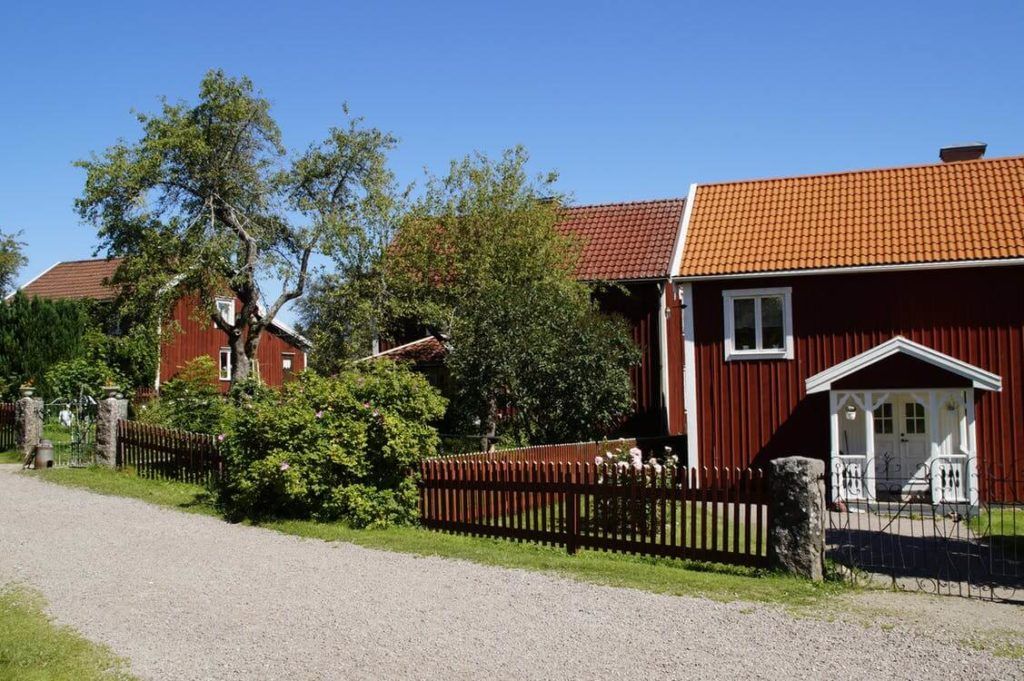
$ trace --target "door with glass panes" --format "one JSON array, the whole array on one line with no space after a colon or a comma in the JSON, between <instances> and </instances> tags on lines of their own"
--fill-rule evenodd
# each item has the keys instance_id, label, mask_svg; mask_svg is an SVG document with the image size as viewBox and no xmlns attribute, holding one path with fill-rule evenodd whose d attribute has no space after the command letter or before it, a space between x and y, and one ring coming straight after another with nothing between
<instances>
[{"instance_id":1,"label":"door with glass panes","mask_svg":"<svg viewBox=\"0 0 1024 681\"><path fill-rule=\"evenodd\" d=\"M928 488L927 462L930 448L927 419L927 409L910 395L895 395L875 409L874 416L876 479L883 489L897 487L906 491Z\"/></svg>"}]
</instances>

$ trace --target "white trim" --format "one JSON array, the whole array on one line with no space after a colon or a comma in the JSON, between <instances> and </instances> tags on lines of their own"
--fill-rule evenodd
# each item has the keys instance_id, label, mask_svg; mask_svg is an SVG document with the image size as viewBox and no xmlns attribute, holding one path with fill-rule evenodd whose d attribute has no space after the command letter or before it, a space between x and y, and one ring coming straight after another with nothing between
<instances>
[{"instance_id":1,"label":"white trim","mask_svg":"<svg viewBox=\"0 0 1024 681\"><path fill-rule=\"evenodd\" d=\"M927 263L913 263L882 265L851 266L845 267L770 271L730 274L683 276L674 276L672 281L707 281L731 279L752 279L787 276L821 275L851 273L868 273L936 270L1024 265L1024 258L1004 258L999 259L950 261Z\"/></svg>"},{"instance_id":2,"label":"white trim","mask_svg":"<svg viewBox=\"0 0 1024 681\"><path fill-rule=\"evenodd\" d=\"M694 304L692 284L682 283L683 309L684 363L683 371L684 385L684 408L686 416L687 440L687 466L692 469L697 466L699 460L698 453L698 406L696 380Z\"/></svg>"},{"instance_id":3,"label":"white trim","mask_svg":"<svg viewBox=\"0 0 1024 681\"><path fill-rule=\"evenodd\" d=\"M674 275L678 270L681 264L685 242L698 187L698 183L692 183L689 188L681 221L668 272L670 276Z\"/></svg>"},{"instance_id":4,"label":"white trim","mask_svg":"<svg viewBox=\"0 0 1024 681\"><path fill-rule=\"evenodd\" d=\"M759 360L770 360L775 359L790 360L794 359L794 347L792 309L792 287L773 287L771 288L739 289L727 289L722 291L724 333L723 337L724 361ZM784 345L782 349L736 350L734 344L734 303L736 299L755 298L755 337L760 344L762 335L760 307L762 297L783 297L783 321Z\"/></svg>"},{"instance_id":5,"label":"white trim","mask_svg":"<svg viewBox=\"0 0 1024 681\"><path fill-rule=\"evenodd\" d=\"M948 371L971 381L974 388L998 392L1002 389L1000 376L900 336L894 338L805 379L806 393L811 394L830 390L833 383L864 368L898 353L902 353ZM906 389L901 392L911 392Z\"/></svg>"},{"instance_id":6,"label":"white trim","mask_svg":"<svg viewBox=\"0 0 1024 681\"><path fill-rule=\"evenodd\" d=\"M220 316L222 321L229 326L234 326L237 314L237 307L235 297L219 296L215 298L215 308ZM230 305L230 315L225 315L222 311L220 305L225 304Z\"/></svg>"},{"instance_id":7,"label":"white trim","mask_svg":"<svg viewBox=\"0 0 1024 681\"><path fill-rule=\"evenodd\" d=\"M664 412L665 432L669 431L671 418L669 382L668 355L667 345L668 333L667 316L669 312L668 301L670 282L666 280L659 284L659 304L658 321L659 343L660 381L660 390Z\"/></svg>"},{"instance_id":8,"label":"white trim","mask_svg":"<svg viewBox=\"0 0 1024 681\"><path fill-rule=\"evenodd\" d=\"M225 382L230 381L233 367L231 355L231 348L226 346L219 347L218 358L218 376L220 381ZM223 376L221 360L225 352L227 352L227 377Z\"/></svg>"},{"instance_id":9,"label":"white trim","mask_svg":"<svg viewBox=\"0 0 1024 681\"><path fill-rule=\"evenodd\" d=\"M290 336L295 340L299 341L299 345L303 345L310 348L313 344L306 338L299 333L291 326L275 318L276 319L271 320L270 325L276 327L281 331Z\"/></svg>"},{"instance_id":10,"label":"white trim","mask_svg":"<svg viewBox=\"0 0 1024 681\"><path fill-rule=\"evenodd\" d=\"M430 335L380 352L361 358L355 361L363 361L391 354L410 347L426 342L435 338L433 335Z\"/></svg>"},{"instance_id":11,"label":"white trim","mask_svg":"<svg viewBox=\"0 0 1024 681\"><path fill-rule=\"evenodd\" d=\"M4 300L10 300L17 292L21 291L44 276L53 269L65 261L57 261L34 277L7 295Z\"/></svg>"}]
</instances>

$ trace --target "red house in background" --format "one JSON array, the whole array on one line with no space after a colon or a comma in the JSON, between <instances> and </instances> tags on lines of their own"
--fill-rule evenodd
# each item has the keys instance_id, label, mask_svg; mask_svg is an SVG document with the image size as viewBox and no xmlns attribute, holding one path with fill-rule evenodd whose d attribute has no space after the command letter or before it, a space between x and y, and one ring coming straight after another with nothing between
<instances>
[{"instance_id":1,"label":"red house in background","mask_svg":"<svg viewBox=\"0 0 1024 681\"><path fill-rule=\"evenodd\" d=\"M681 306L669 276L685 207L684 198L569 207L559 228L580 238L582 250L576 273L582 281L614 283L623 290L602 290L597 295L602 309L622 315L630 324L634 339L642 354L641 362L630 371L636 407L620 429L621 434L639 437L657 437L683 434L685 427L682 382ZM418 368L432 375L439 371L444 359L444 348L436 338L429 336L384 349L375 356L414 361Z\"/></svg>"},{"instance_id":2,"label":"red house in background","mask_svg":"<svg viewBox=\"0 0 1024 681\"><path fill-rule=\"evenodd\" d=\"M681 257L672 278L683 288L688 455L690 465L745 467L774 457L798 454L826 459L830 466L833 498L859 499L885 493L955 504L1024 495L1024 157L982 160L983 145L943 150L943 164L692 186L688 199L690 214L684 222Z\"/></svg>"},{"instance_id":3,"label":"red house in background","mask_svg":"<svg viewBox=\"0 0 1024 681\"><path fill-rule=\"evenodd\" d=\"M173 377L185 363L199 356L209 356L218 365L221 390L226 391L230 383L231 359L226 334L211 323L205 323L196 313L197 299L186 296L177 301L168 320L176 323L181 331L161 344L158 369L154 379L154 389ZM25 296L55 299L113 300L117 293L105 283L112 277L119 263L115 258L58 262L23 286L21 290ZM257 373L266 385L280 386L290 375L305 370L309 343L290 327L275 320L261 339L257 355ZM235 298L227 297L217 301L223 315L232 319L239 304Z\"/></svg>"}]
</instances>

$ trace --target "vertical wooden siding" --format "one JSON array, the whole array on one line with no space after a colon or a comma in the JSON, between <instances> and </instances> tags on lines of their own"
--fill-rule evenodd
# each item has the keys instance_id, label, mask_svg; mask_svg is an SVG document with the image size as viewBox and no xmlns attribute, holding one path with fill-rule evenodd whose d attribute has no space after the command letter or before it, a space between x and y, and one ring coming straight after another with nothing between
<instances>
[{"instance_id":1,"label":"vertical wooden siding","mask_svg":"<svg viewBox=\"0 0 1024 681\"><path fill-rule=\"evenodd\" d=\"M631 379L635 403L634 413L617 432L634 436L654 436L663 434L664 419L660 383L660 346L657 319L659 312L658 286L656 282L621 284L627 293L614 289L601 292L597 297L601 310L621 315L628 321L634 340L642 353L640 363L631 369Z\"/></svg>"},{"instance_id":2,"label":"vertical wooden siding","mask_svg":"<svg viewBox=\"0 0 1024 681\"><path fill-rule=\"evenodd\" d=\"M827 459L829 443L828 394L805 395L805 378L894 337L898 334L1002 376L1002 393L976 392L979 472L1021 479L1024 458L1024 267L998 267L911 272L790 277L694 283L693 291L700 466L743 467L780 456L798 454ZM795 360L724 362L722 290L765 286L792 286Z\"/></svg>"},{"instance_id":3,"label":"vertical wooden siding","mask_svg":"<svg viewBox=\"0 0 1024 681\"><path fill-rule=\"evenodd\" d=\"M162 384L175 375L187 361L206 354L218 364L220 348L228 346L227 334L210 324L206 324L195 317L196 300L190 297L184 297L176 304L170 319L180 327L180 331L161 345L160 380ZM294 353L293 374L305 369L305 356L303 350L273 333L264 332L257 354L261 378L267 385L278 386L283 384L282 353ZM225 381L220 383L223 391L227 390L229 383Z\"/></svg>"},{"instance_id":4,"label":"vertical wooden siding","mask_svg":"<svg viewBox=\"0 0 1024 681\"><path fill-rule=\"evenodd\" d=\"M683 307L679 297L680 287L669 285L666 290L668 315L666 319L667 330L668 384L669 405L668 414L668 435L677 435L684 434L686 430L683 378L684 358L682 317Z\"/></svg>"}]
</instances>

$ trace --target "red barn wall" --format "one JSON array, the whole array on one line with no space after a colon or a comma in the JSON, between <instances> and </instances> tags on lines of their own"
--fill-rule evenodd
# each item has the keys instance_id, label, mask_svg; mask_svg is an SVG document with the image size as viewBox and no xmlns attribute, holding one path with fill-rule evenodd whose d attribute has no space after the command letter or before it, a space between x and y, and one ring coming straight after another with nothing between
<instances>
[{"instance_id":1,"label":"red barn wall","mask_svg":"<svg viewBox=\"0 0 1024 681\"><path fill-rule=\"evenodd\" d=\"M634 341L641 350L641 362L630 370L635 403L634 412L620 428L620 434L642 437L664 435L664 417L660 381L660 341L657 321L660 308L658 285L652 282L623 284L625 291L610 289L602 291L596 297L602 310L623 316L629 324Z\"/></svg>"},{"instance_id":2,"label":"red barn wall","mask_svg":"<svg viewBox=\"0 0 1024 681\"><path fill-rule=\"evenodd\" d=\"M186 296L177 302L171 314L170 322L180 328L171 339L165 340L161 347L160 370L160 380L161 384L173 377L187 361L206 354L218 364L220 348L228 346L228 335L210 323L205 323L195 317L196 299ZM293 374L305 369L305 351L280 336L264 331L257 353L261 377L265 384L279 387L283 382L282 353L294 353ZM227 392L230 382L220 381L222 392Z\"/></svg>"},{"instance_id":3,"label":"red barn wall","mask_svg":"<svg viewBox=\"0 0 1024 681\"><path fill-rule=\"evenodd\" d=\"M805 395L804 379L893 337L898 334L1002 376L1002 393L976 391L976 424L980 474L1024 479L1024 267L998 267L860 274L841 274L694 282L692 301L694 308L699 465L743 467L780 456L797 454L827 459L829 448L828 394ZM722 290L791 285L795 360L724 361ZM1024 484L1018 483L1016 493L1024 493Z\"/></svg>"}]
</instances>

